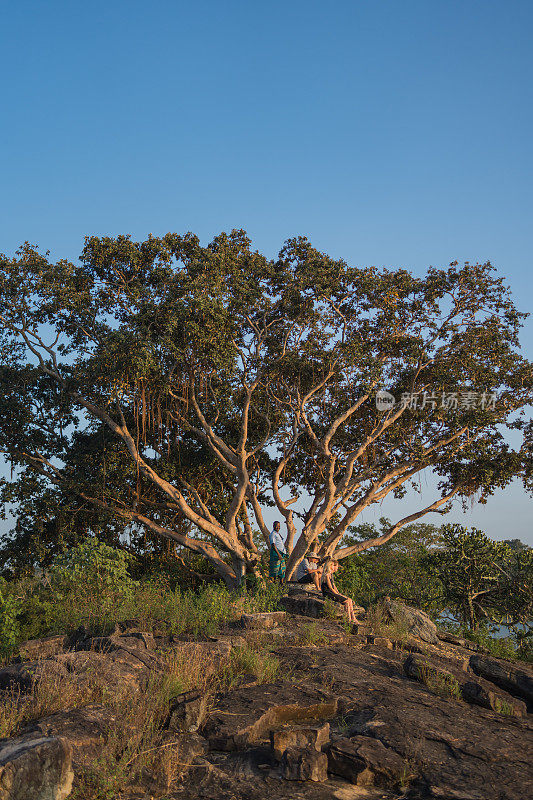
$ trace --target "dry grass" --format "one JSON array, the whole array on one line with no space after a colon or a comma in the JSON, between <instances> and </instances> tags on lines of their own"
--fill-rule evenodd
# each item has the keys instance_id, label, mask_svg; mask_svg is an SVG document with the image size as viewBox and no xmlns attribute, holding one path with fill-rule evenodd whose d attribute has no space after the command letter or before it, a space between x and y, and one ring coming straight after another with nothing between
<instances>
[{"instance_id":1,"label":"dry grass","mask_svg":"<svg viewBox=\"0 0 533 800\"><path fill-rule=\"evenodd\" d=\"M75 674L59 675L39 671L30 691L23 693L16 688L3 692L0 701L0 739L16 735L25 724L53 713L102 702L109 708L116 722L111 723L106 733L105 751L76 779L73 797L82 800L116 800L127 786L150 775L160 788L168 787L180 766L180 754L175 743L166 739L164 724L168 715L170 701L179 694L193 687L207 694L215 688L212 662L205 648L193 648L166 655L164 669L150 675L147 686L142 692L107 693L96 675L84 676L82 681Z\"/></svg>"},{"instance_id":2,"label":"dry grass","mask_svg":"<svg viewBox=\"0 0 533 800\"><path fill-rule=\"evenodd\" d=\"M95 674L90 680L79 681L75 675L71 674L66 675L52 674L39 670L30 690L23 693L15 686L1 693L0 710L0 738L14 736L25 725L34 720L40 719L58 711L68 710L94 703L102 702L105 692L105 687Z\"/></svg>"},{"instance_id":3,"label":"dry grass","mask_svg":"<svg viewBox=\"0 0 533 800\"><path fill-rule=\"evenodd\" d=\"M15 689L10 689L1 693L0 702L0 738L8 738L14 735L22 725L24 720L24 712L23 701L19 692Z\"/></svg>"},{"instance_id":4,"label":"dry grass","mask_svg":"<svg viewBox=\"0 0 533 800\"><path fill-rule=\"evenodd\" d=\"M384 637L392 640L401 647L407 645L410 638L409 628L406 621L400 620L392 620L386 610L385 606L380 602L368 609L365 621L369 626L375 635Z\"/></svg>"},{"instance_id":5,"label":"dry grass","mask_svg":"<svg viewBox=\"0 0 533 800\"><path fill-rule=\"evenodd\" d=\"M303 624L298 632L296 639L297 643L303 646L323 646L328 644L329 640L328 636L322 629L319 624L315 622Z\"/></svg>"},{"instance_id":6,"label":"dry grass","mask_svg":"<svg viewBox=\"0 0 533 800\"><path fill-rule=\"evenodd\" d=\"M102 754L77 778L72 796L73 800L115 800L130 785L142 782L150 783L151 791L167 790L183 764L181 755L174 737L169 738L163 727L169 712L170 701L179 694L192 688L208 694L214 692L214 684L211 661L203 648L192 648L185 651L178 651L167 656L164 670L151 675L144 691L136 695L124 695L108 700L106 704L111 707L115 721L108 729L105 748Z\"/></svg>"},{"instance_id":7,"label":"dry grass","mask_svg":"<svg viewBox=\"0 0 533 800\"><path fill-rule=\"evenodd\" d=\"M206 691L212 681L214 670L213 659L204 646L195 646L192 642L190 647L176 650L169 654L163 656L165 664L164 671L168 682L167 691L173 687L174 696L184 691L194 688L200 691Z\"/></svg>"}]
</instances>

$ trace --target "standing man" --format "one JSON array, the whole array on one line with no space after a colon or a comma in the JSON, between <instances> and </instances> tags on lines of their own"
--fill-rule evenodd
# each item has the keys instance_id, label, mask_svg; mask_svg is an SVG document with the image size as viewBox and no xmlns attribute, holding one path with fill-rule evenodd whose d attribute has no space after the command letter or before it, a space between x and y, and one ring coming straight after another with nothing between
<instances>
[{"instance_id":1,"label":"standing man","mask_svg":"<svg viewBox=\"0 0 533 800\"><path fill-rule=\"evenodd\" d=\"M273 529L269 536L270 550L269 578L278 579L281 584L285 576L286 562L286 551L285 544L280 533L280 524L277 520L273 525Z\"/></svg>"}]
</instances>

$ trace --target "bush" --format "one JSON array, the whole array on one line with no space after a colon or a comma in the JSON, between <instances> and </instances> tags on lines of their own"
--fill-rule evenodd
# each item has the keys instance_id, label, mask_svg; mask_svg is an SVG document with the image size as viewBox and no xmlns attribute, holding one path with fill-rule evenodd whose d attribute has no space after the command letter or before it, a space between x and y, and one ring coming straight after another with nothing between
<instances>
[{"instance_id":1,"label":"bush","mask_svg":"<svg viewBox=\"0 0 533 800\"><path fill-rule=\"evenodd\" d=\"M10 594L6 590L5 580L1 582L5 585L0 587L0 655L4 657L9 656L15 650L20 638L20 631L19 616L21 608L21 603L20 599Z\"/></svg>"},{"instance_id":2,"label":"bush","mask_svg":"<svg viewBox=\"0 0 533 800\"><path fill-rule=\"evenodd\" d=\"M122 550L108 546L95 538L89 538L55 558L49 573L50 583L57 597L68 595L75 595L83 597L88 607L96 605L101 612L106 612L124 603L132 600L136 584L129 575L128 568L131 557Z\"/></svg>"},{"instance_id":3,"label":"bush","mask_svg":"<svg viewBox=\"0 0 533 800\"><path fill-rule=\"evenodd\" d=\"M113 548L92 537L55 558L46 576L3 583L0 596L0 654L10 655L22 639L40 638L55 633L70 633L83 624L89 631L106 633L115 623L135 617L143 629L195 636L207 636L216 634L221 624L245 611L271 611L277 609L283 588L273 584L259 585L239 593L230 591L221 583L211 583L197 591L171 588L166 577L134 581L129 572L130 556L122 550Z\"/></svg>"}]
</instances>

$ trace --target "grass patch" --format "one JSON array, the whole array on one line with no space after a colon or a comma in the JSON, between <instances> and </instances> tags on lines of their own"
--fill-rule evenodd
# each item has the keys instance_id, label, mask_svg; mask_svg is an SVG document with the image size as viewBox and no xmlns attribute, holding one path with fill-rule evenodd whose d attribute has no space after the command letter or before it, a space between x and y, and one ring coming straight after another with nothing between
<instances>
[{"instance_id":1,"label":"grass patch","mask_svg":"<svg viewBox=\"0 0 533 800\"><path fill-rule=\"evenodd\" d=\"M241 600L243 611L253 613L270 612L282 610L279 603L280 599L286 592L286 587L277 583L268 581L263 585L258 584L253 588L248 589L245 593L241 595Z\"/></svg>"},{"instance_id":2,"label":"grass patch","mask_svg":"<svg viewBox=\"0 0 533 800\"><path fill-rule=\"evenodd\" d=\"M458 700L462 699L461 687L457 679L452 675L436 669L428 665L424 665L419 672L420 680L433 692L446 699L450 698Z\"/></svg>"},{"instance_id":3,"label":"grass patch","mask_svg":"<svg viewBox=\"0 0 533 800\"><path fill-rule=\"evenodd\" d=\"M335 602L328 598L324 598L324 617L333 621L339 621L339 618L346 618L343 610L343 606L339 603L335 603Z\"/></svg>"},{"instance_id":4,"label":"grass patch","mask_svg":"<svg viewBox=\"0 0 533 800\"><path fill-rule=\"evenodd\" d=\"M410 639L410 634L407 621L402 619L393 620L387 612L383 604L380 602L368 609L365 622L369 625L375 635L384 637L390 639L396 643L401 649L407 645Z\"/></svg>"},{"instance_id":5,"label":"grass patch","mask_svg":"<svg viewBox=\"0 0 533 800\"><path fill-rule=\"evenodd\" d=\"M180 635L187 634L196 637L216 635L223 623L236 619L243 611L261 612L278 610L284 588L274 584L258 585L254 591L231 592L222 584L212 584L199 591L172 589L163 581L128 582L128 592L117 593L114 589L103 587L100 594L84 594L83 587L68 586L59 592L50 584L33 579L10 584L10 588L18 597L18 616L8 630L0 629L0 657L7 662L21 642L54 634L71 633L82 625L93 634L104 634L112 630L115 624L134 618L142 630Z\"/></svg>"},{"instance_id":6,"label":"grass patch","mask_svg":"<svg viewBox=\"0 0 533 800\"><path fill-rule=\"evenodd\" d=\"M21 701L20 693L13 689L2 691L0 699L0 738L8 738L16 734L16 733L22 725L24 720L24 710Z\"/></svg>"},{"instance_id":7,"label":"grass patch","mask_svg":"<svg viewBox=\"0 0 533 800\"><path fill-rule=\"evenodd\" d=\"M515 711L511 705L505 699L498 697L495 698L496 712L504 716L513 717L515 716Z\"/></svg>"},{"instance_id":8,"label":"grass patch","mask_svg":"<svg viewBox=\"0 0 533 800\"><path fill-rule=\"evenodd\" d=\"M223 688L229 689L240 683L243 675L252 675L257 683L270 683L278 676L280 669L280 660L267 652L261 652L247 644L243 647L232 649L229 661L223 669L220 680Z\"/></svg>"},{"instance_id":9,"label":"grass patch","mask_svg":"<svg viewBox=\"0 0 533 800\"><path fill-rule=\"evenodd\" d=\"M69 633L82 626L95 633L105 633L124 620L136 618L141 629L154 632L159 631L196 636L215 635L221 624L236 617L242 611L263 612L276 611L285 588L276 583L254 581L238 591L231 592L222 583L211 583L197 591L180 589L162 575L138 581L131 576L132 558L122 550L110 547L94 538L90 537L55 558L47 571L39 576L10 581L0 580L0 657L10 657L22 641L62 633Z\"/></svg>"},{"instance_id":10,"label":"grass patch","mask_svg":"<svg viewBox=\"0 0 533 800\"><path fill-rule=\"evenodd\" d=\"M316 622L312 622L303 625L300 629L298 635L298 644L305 646L319 646L327 644L329 640L328 637Z\"/></svg>"}]
</instances>

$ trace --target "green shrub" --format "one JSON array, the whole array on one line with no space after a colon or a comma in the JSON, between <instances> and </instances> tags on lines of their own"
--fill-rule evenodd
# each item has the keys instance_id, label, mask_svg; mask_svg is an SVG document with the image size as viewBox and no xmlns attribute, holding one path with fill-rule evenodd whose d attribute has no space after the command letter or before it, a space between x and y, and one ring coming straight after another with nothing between
<instances>
[{"instance_id":1,"label":"green shrub","mask_svg":"<svg viewBox=\"0 0 533 800\"><path fill-rule=\"evenodd\" d=\"M89 628L104 629L116 621L131 616L138 584L132 580L128 572L129 555L121 550L110 547L94 538L90 538L55 558L47 575L22 580L9 584L12 592L16 592L20 599L18 611L19 634L17 640L43 637L49 634L67 632L82 624Z\"/></svg>"},{"instance_id":2,"label":"green shrub","mask_svg":"<svg viewBox=\"0 0 533 800\"><path fill-rule=\"evenodd\" d=\"M0 656L6 657L10 655L16 648L20 640L21 631L20 630L19 616L21 609L21 603L20 599L6 592L5 584L4 587L0 586Z\"/></svg>"},{"instance_id":3,"label":"green shrub","mask_svg":"<svg viewBox=\"0 0 533 800\"><path fill-rule=\"evenodd\" d=\"M10 655L22 639L40 638L55 633L68 633L83 625L92 631L106 632L117 622L135 617L143 629L148 630L190 635L194 637L215 635L224 622L234 619L244 611L272 611L277 609L284 588L270 584L239 592L231 592L221 583L211 583L197 591L172 588L164 577L133 581L129 573L130 556L121 550L110 547L94 538L90 538L56 558L46 576L4 583L7 590L1 596L0 644L1 652Z\"/></svg>"},{"instance_id":4,"label":"green shrub","mask_svg":"<svg viewBox=\"0 0 533 800\"><path fill-rule=\"evenodd\" d=\"M249 585L247 592L243 595L244 599L243 605L245 610L251 612L271 612L280 610L280 598L286 593L286 587L279 584L268 581L263 584Z\"/></svg>"},{"instance_id":5,"label":"green shrub","mask_svg":"<svg viewBox=\"0 0 533 800\"><path fill-rule=\"evenodd\" d=\"M316 622L312 622L303 625L300 631L299 641L302 645L317 646L326 645L329 641L327 635Z\"/></svg>"},{"instance_id":6,"label":"green shrub","mask_svg":"<svg viewBox=\"0 0 533 800\"><path fill-rule=\"evenodd\" d=\"M481 648L495 657L510 660L524 659L524 654L518 650L515 640L511 637L498 637L494 636L495 626L481 625L475 632L461 625L449 622L445 624L446 629L476 644Z\"/></svg>"},{"instance_id":7,"label":"green shrub","mask_svg":"<svg viewBox=\"0 0 533 800\"><path fill-rule=\"evenodd\" d=\"M54 559L49 576L50 583L57 597L68 595L82 596L88 605L96 604L100 611L108 611L116 606L132 600L136 584L129 575L128 566L131 557L122 550L108 546L95 538L89 538Z\"/></svg>"}]
</instances>

